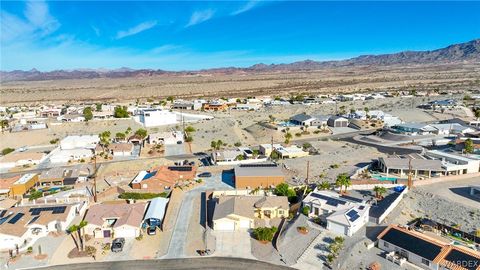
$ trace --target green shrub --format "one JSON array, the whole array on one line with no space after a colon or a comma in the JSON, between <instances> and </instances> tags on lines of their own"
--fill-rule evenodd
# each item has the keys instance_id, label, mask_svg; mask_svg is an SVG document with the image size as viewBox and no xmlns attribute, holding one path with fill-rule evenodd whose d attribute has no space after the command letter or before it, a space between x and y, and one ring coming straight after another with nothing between
<instances>
[{"instance_id":1,"label":"green shrub","mask_svg":"<svg viewBox=\"0 0 480 270\"><path fill-rule=\"evenodd\" d=\"M119 195L120 200L121 199L129 199L138 200L147 199L151 199L159 197L166 197L169 195L165 192L159 193L140 193L130 192L126 192Z\"/></svg>"},{"instance_id":2,"label":"green shrub","mask_svg":"<svg viewBox=\"0 0 480 270\"><path fill-rule=\"evenodd\" d=\"M16 150L12 148L4 148L2 151L2 155L6 155Z\"/></svg>"},{"instance_id":3,"label":"green shrub","mask_svg":"<svg viewBox=\"0 0 480 270\"><path fill-rule=\"evenodd\" d=\"M260 241L266 241L271 242L275 234L277 230L278 229L274 226L270 228L265 227L255 228L253 231L254 238Z\"/></svg>"},{"instance_id":4,"label":"green shrub","mask_svg":"<svg viewBox=\"0 0 480 270\"><path fill-rule=\"evenodd\" d=\"M303 206L303 207L301 211L302 211L302 214L305 214L303 215L308 216L310 212L310 206L307 205Z\"/></svg>"},{"instance_id":5,"label":"green shrub","mask_svg":"<svg viewBox=\"0 0 480 270\"><path fill-rule=\"evenodd\" d=\"M42 191L34 190L36 191L31 191L29 197L30 202L32 200L33 200L43 197L43 193Z\"/></svg>"}]
</instances>

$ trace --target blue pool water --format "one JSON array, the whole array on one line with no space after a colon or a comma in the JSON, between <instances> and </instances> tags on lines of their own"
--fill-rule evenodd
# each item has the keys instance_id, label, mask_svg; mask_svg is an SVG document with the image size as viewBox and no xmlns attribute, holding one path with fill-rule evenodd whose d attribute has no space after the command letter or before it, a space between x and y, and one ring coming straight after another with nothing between
<instances>
[{"instance_id":1,"label":"blue pool water","mask_svg":"<svg viewBox=\"0 0 480 270\"><path fill-rule=\"evenodd\" d=\"M396 181L397 179L398 178L391 177L387 177L379 175L372 175L372 178L382 181Z\"/></svg>"},{"instance_id":2,"label":"blue pool water","mask_svg":"<svg viewBox=\"0 0 480 270\"><path fill-rule=\"evenodd\" d=\"M289 121L285 122L281 122L277 125L284 127L292 127L297 126L297 125Z\"/></svg>"}]
</instances>

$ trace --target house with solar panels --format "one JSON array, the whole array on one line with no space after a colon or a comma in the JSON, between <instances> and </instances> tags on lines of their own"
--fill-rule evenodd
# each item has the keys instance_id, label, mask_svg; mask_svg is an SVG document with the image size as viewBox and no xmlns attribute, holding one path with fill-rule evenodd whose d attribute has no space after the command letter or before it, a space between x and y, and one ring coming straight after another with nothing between
<instances>
[{"instance_id":1,"label":"house with solar panels","mask_svg":"<svg viewBox=\"0 0 480 270\"><path fill-rule=\"evenodd\" d=\"M335 233L351 236L368 223L370 206L364 200L344 195L331 191L325 191L316 189L302 200L302 205L310 208L308 217L320 218L325 223L327 229Z\"/></svg>"},{"instance_id":2,"label":"house with solar panels","mask_svg":"<svg viewBox=\"0 0 480 270\"><path fill-rule=\"evenodd\" d=\"M34 244L39 239L46 236L51 232L65 232L76 216L82 215L85 211L87 207L86 202L74 204L48 205L40 205L22 206L5 209L0 211L0 250L13 250L18 247L21 250L25 249Z\"/></svg>"},{"instance_id":3,"label":"house with solar panels","mask_svg":"<svg viewBox=\"0 0 480 270\"><path fill-rule=\"evenodd\" d=\"M396 225L390 225L377 237L378 241L378 248L386 252L385 257L389 260L402 266L406 261L424 269L444 270L448 269L463 270L480 270L480 253L464 246L451 244L449 241L441 241L438 237L434 237L414 230L407 227L403 227Z\"/></svg>"},{"instance_id":4,"label":"house with solar panels","mask_svg":"<svg viewBox=\"0 0 480 270\"><path fill-rule=\"evenodd\" d=\"M168 191L172 189L176 186L181 186L188 182L194 180L196 173L196 167L192 166L160 166L148 171L140 171L132 181L130 186L135 189L143 190L147 192L161 192Z\"/></svg>"}]
</instances>

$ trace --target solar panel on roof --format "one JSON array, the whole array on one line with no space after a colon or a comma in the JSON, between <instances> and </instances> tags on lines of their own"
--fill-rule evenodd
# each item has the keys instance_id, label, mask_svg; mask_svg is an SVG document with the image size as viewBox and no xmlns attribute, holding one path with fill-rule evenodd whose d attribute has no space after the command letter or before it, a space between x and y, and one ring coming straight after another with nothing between
<instances>
[{"instance_id":1,"label":"solar panel on roof","mask_svg":"<svg viewBox=\"0 0 480 270\"><path fill-rule=\"evenodd\" d=\"M0 218L1 218L6 214L7 210L2 210L0 213Z\"/></svg>"},{"instance_id":2,"label":"solar panel on roof","mask_svg":"<svg viewBox=\"0 0 480 270\"><path fill-rule=\"evenodd\" d=\"M170 170L175 171L192 171L192 167L190 166L171 166L167 168Z\"/></svg>"},{"instance_id":3,"label":"solar panel on roof","mask_svg":"<svg viewBox=\"0 0 480 270\"><path fill-rule=\"evenodd\" d=\"M65 212L66 208L66 206L61 206L59 207L55 207L53 210L53 214L61 214Z\"/></svg>"},{"instance_id":4,"label":"solar panel on roof","mask_svg":"<svg viewBox=\"0 0 480 270\"><path fill-rule=\"evenodd\" d=\"M347 204L346 203L345 201L334 198L333 198L316 193L312 193L311 196L314 197L324 200L325 200L327 205L335 206Z\"/></svg>"},{"instance_id":5,"label":"solar panel on roof","mask_svg":"<svg viewBox=\"0 0 480 270\"><path fill-rule=\"evenodd\" d=\"M14 224L20 219L24 216L24 213L17 213L13 218L8 221L8 223L13 224Z\"/></svg>"},{"instance_id":6,"label":"solar panel on roof","mask_svg":"<svg viewBox=\"0 0 480 270\"><path fill-rule=\"evenodd\" d=\"M0 218L0 225L1 225L7 221L11 216L11 214L8 215L2 218Z\"/></svg>"},{"instance_id":7,"label":"solar panel on roof","mask_svg":"<svg viewBox=\"0 0 480 270\"><path fill-rule=\"evenodd\" d=\"M360 203L364 201L363 200L358 198L353 197L345 195L341 195L340 197L351 201Z\"/></svg>"},{"instance_id":8,"label":"solar panel on roof","mask_svg":"<svg viewBox=\"0 0 480 270\"><path fill-rule=\"evenodd\" d=\"M243 168L254 167L277 167L277 165L275 164L242 164L238 166L241 167L245 167Z\"/></svg>"},{"instance_id":9,"label":"solar panel on roof","mask_svg":"<svg viewBox=\"0 0 480 270\"><path fill-rule=\"evenodd\" d=\"M153 172L148 173L144 176L142 180L146 180L156 175L157 171L153 171Z\"/></svg>"},{"instance_id":10,"label":"solar panel on roof","mask_svg":"<svg viewBox=\"0 0 480 270\"><path fill-rule=\"evenodd\" d=\"M28 224L32 224L33 223L37 220L39 220L37 219L41 216L34 216L28 223Z\"/></svg>"}]
</instances>

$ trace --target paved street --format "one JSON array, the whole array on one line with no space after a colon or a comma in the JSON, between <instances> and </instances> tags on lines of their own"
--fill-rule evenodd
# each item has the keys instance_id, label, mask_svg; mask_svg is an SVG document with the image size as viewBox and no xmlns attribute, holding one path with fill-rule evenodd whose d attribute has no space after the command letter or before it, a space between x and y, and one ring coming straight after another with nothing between
<instances>
[{"instance_id":1,"label":"paved street","mask_svg":"<svg viewBox=\"0 0 480 270\"><path fill-rule=\"evenodd\" d=\"M200 213L192 213L194 198L201 196L201 193L207 190L217 189L221 190L228 189L232 189L232 187L222 182L221 173L215 173L209 178L204 178L205 184L197 187L187 192L184 197L179 211L173 231L168 250L167 254L162 258L181 258L186 256L185 247L186 242L187 244L187 233L191 216Z\"/></svg>"},{"instance_id":2,"label":"paved street","mask_svg":"<svg viewBox=\"0 0 480 270\"><path fill-rule=\"evenodd\" d=\"M101 262L77 264L61 265L53 266L42 268L35 268L35 269L58 270L68 269L71 270L82 270L86 269L93 270L104 270L108 269L123 270L144 270L159 269L163 270L172 269L182 270L199 269L215 269L236 270L255 269L270 270L293 269L283 266L275 265L259 261L240 258L203 257L205 258L166 259L168 260L146 260L128 261L106 262Z\"/></svg>"}]
</instances>

